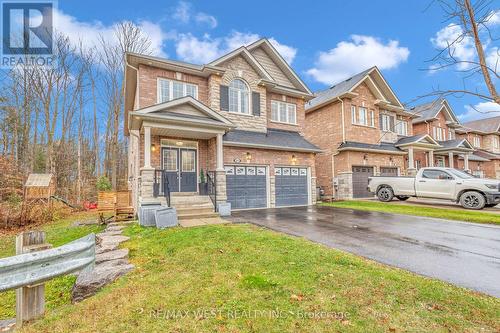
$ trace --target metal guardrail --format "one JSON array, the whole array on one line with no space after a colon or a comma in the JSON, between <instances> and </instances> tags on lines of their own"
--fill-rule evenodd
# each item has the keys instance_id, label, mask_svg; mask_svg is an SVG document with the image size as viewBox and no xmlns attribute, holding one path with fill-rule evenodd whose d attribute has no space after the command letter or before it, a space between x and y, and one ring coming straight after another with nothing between
<instances>
[{"instance_id":1,"label":"metal guardrail","mask_svg":"<svg viewBox=\"0 0 500 333\"><path fill-rule=\"evenodd\" d=\"M22 254L6 258L0 259L0 292L15 289L26 286L33 286L62 275L86 269L92 269L95 261L95 234L91 234L57 248Z\"/></svg>"}]
</instances>

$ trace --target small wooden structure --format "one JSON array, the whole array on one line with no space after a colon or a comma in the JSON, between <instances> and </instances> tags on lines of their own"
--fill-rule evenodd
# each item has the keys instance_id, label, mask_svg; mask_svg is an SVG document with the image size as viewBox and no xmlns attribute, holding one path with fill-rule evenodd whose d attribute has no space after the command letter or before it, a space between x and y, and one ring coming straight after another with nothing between
<instances>
[{"instance_id":1,"label":"small wooden structure","mask_svg":"<svg viewBox=\"0 0 500 333\"><path fill-rule=\"evenodd\" d=\"M56 189L55 177L51 174L39 174L33 173L28 176L24 188L24 196L25 200L43 200L48 202L55 193Z\"/></svg>"},{"instance_id":2,"label":"small wooden structure","mask_svg":"<svg viewBox=\"0 0 500 333\"><path fill-rule=\"evenodd\" d=\"M98 192L98 208L99 218L102 223L106 223L113 218L117 221L133 220L134 216L134 211L133 207L131 203L131 191L126 190L124 191L118 191ZM109 218L104 217L105 213L110 213L111 211L114 215Z\"/></svg>"}]
</instances>

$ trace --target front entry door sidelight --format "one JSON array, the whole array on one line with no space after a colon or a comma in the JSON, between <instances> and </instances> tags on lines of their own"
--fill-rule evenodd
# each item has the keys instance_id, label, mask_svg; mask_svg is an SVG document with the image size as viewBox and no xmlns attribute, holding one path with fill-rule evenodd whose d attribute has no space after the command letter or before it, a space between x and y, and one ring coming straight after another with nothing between
<instances>
[{"instance_id":1,"label":"front entry door sidelight","mask_svg":"<svg viewBox=\"0 0 500 333\"><path fill-rule=\"evenodd\" d=\"M173 148L166 147L162 149L162 168L166 171L170 192L197 192L197 163L196 158L197 154L195 149Z\"/></svg>"}]
</instances>

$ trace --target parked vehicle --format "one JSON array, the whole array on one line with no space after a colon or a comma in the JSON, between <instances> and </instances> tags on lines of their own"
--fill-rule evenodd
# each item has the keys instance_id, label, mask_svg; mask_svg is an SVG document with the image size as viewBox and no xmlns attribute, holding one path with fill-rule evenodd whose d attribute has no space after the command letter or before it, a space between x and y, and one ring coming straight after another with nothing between
<instances>
[{"instance_id":1,"label":"parked vehicle","mask_svg":"<svg viewBox=\"0 0 500 333\"><path fill-rule=\"evenodd\" d=\"M386 202L390 201L395 197L402 201L406 200L410 197L421 197L451 200L461 204L464 208L477 210L487 207L491 207L500 203L500 181L491 179L481 179L459 170L451 168L433 167L420 169L415 177L383 177L381 176L369 177L368 188L369 191L375 193L380 201Z\"/></svg>"}]
</instances>

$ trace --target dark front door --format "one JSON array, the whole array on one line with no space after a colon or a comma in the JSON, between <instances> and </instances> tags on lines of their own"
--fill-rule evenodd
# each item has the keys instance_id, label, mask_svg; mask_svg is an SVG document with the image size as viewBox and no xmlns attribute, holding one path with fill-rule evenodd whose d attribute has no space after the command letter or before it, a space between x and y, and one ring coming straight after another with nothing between
<instances>
[{"instance_id":1,"label":"dark front door","mask_svg":"<svg viewBox=\"0 0 500 333\"><path fill-rule=\"evenodd\" d=\"M163 163L162 168L166 171L170 192L196 192L197 188L196 157L196 149L174 148L167 148L162 149L163 155Z\"/></svg>"},{"instance_id":2,"label":"dark front door","mask_svg":"<svg viewBox=\"0 0 500 333\"><path fill-rule=\"evenodd\" d=\"M352 168L353 174L352 172L353 198L360 198L373 197L372 193L368 191L367 186L368 188L368 177L373 176L373 167L353 166Z\"/></svg>"}]
</instances>

